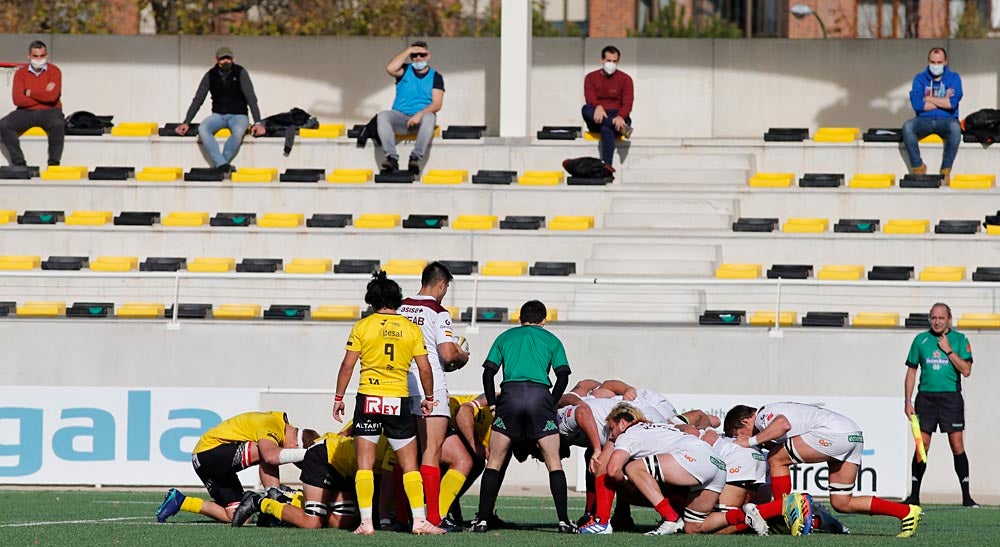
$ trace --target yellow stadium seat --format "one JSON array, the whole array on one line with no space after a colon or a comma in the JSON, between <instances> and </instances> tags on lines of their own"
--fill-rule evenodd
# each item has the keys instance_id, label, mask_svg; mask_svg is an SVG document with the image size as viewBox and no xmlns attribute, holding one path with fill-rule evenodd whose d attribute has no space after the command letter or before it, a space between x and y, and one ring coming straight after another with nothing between
<instances>
[{"instance_id":1,"label":"yellow stadium seat","mask_svg":"<svg viewBox=\"0 0 1000 547\"><path fill-rule=\"evenodd\" d=\"M86 178L88 174L88 169L84 166L50 166L40 173L40 178L44 180L80 180Z\"/></svg>"},{"instance_id":2,"label":"yellow stadium seat","mask_svg":"<svg viewBox=\"0 0 1000 547\"><path fill-rule=\"evenodd\" d=\"M401 218L399 214L384 214L366 213L358 216L354 221L355 228L372 229L389 229L399 227L401 223Z\"/></svg>"},{"instance_id":3,"label":"yellow stadium seat","mask_svg":"<svg viewBox=\"0 0 1000 547\"><path fill-rule=\"evenodd\" d=\"M760 277L762 270L762 264L751 264L723 263L716 270L715 277L721 279L754 279Z\"/></svg>"},{"instance_id":4,"label":"yellow stadium seat","mask_svg":"<svg viewBox=\"0 0 1000 547\"><path fill-rule=\"evenodd\" d=\"M594 216L554 216L549 221L547 229L557 231L575 231L586 230L594 228Z\"/></svg>"},{"instance_id":5,"label":"yellow stadium seat","mask_svg":"<svg viewBox=\"0 0 1000 547\"><path fill-rule=\"evenodd\" d=\"M346 125L338 123L332 123L330 124L319 124L319 127L314 129L302 128L299 129L299 136L303 138L337 138L341 136L345 133Z\"/></svg>"},{"instance_id":6,"label":"yellow stadium seat","mask_svg":"<svg viewBox=\"0 0 1000 547\"><path fill-rule=\"evenodd\" d=\"M860 312L853 318L852 326L857 327L884 328L893 328L899 326L899 314L890 312Z\"/></svg>"},{"instance_id":7,"label":"yellow stadium seat","mask_svg":"<svg viewBox=\"0 0 1000 547\"><path fill-rule=\"evenodd\" d=\"M930 221L926 219L889 219L883 228L883 232L887 234L923 234L929 231Z\"/></svg>"},{"instance_id":8,"label":"yellow stadium seat","mask_svg":"<svg viewBox=\"0 0 1000 547\"><path fill-rule=\"evenodd\" d=\"M494 215L459 215L451 224L452 229L457 230L489 230L498 227L498 217Z\"/></svg>"},{"instance_id":9,"label":"yellow stadium seat","mask_svg":"<svg viewBox=\"0 0 1000 547\"><path fill-rule=\"evenodd\" d=\"M755 173L748 182L751 187L770 187L775 188L790 187L795 177L794 173Z\"/></svg>"},{"instance_id":10,"label":"yellow stadium seat","mask_svg":"<svg viewBox=\"0 0 1000 547\"><path fill-rule=\"evenodd\" d=\"M243 182L266 183L274 182L278 176L278 168L241 168L231 174L231 178L232 182Z\"/></svg>"},{"instance_id":11,"label":"yellow stadium seat","mask_svg":"<svg viewBox=\"0 0 1000 547\"><path fill-rule=\"evenodd\" d=\"M151 319L163 317L165 309L164 304L158 303L125 303L115 308L116 317L127 318Z\"/></svg>"},{"instance_id":12,"label":"yellow stadium seat","mask_svg":"<svg viewBox=\"0 0 1000 547\"><path fill-rule=\"evenodd\" d=\"M343 321L352 321L360 317L360 307L355 305L321 305L316 307L312 311L311 316L313 320Z\"/></svg>"},{"instance_id":13,"label":"yellow stadium seat","mask_svg":"<svg viewBox=\"0 0 1000 547\"><path fill-rule=\"evenodd\" d=\"M227 138L231 136L231 130L227 127L225 127L220 129L213 135L217 138Z\"/></svg>"},{"instance_id":14,"label":"yellow stadium seat","mask_svg":"<svg viewBox=\"0 0 1000 547\"><path fill-rule=\"evenodd\" d=\"M819 233L827 231L829 220L825 218L789 218L783 226L781 231L792 233Z\"/></svg>"},{"instance_id":15,"label":"yellow stadium seat","mask_svg":"<svg viewBox=\"0 0 1000 547\"><path fill-rule=\"evenodd\" d=\"M308 258L295 258L285 264L284 272L288 273L301 274L320 274L329 273L332 269L332 259Z\"/></svg>"},{"instance_id":16,"label":"yellow stadium seat","mask_svg":"<svg viewBox=\"0 0 1000 547\"><path fill-rule=\"evenodd\" d=\"M964 313L958 320L958 328L991 329L1000 328L1000 314L990 313Z\"/></svg>"},{"instance_id":17,"label":"yellow stadium seat","mask_svg":"<svg viewBox=\"0 0 1000 547\"><path fill-rule=\"evenodd\" d=\"M426 171L422 178L423 184L460 184L467 181L469 175L468 170L453 170L436 169Z\"/></svg>"},{"instance_id":18,"label":"yellow stadium seat","mask_svg":"<svg viewBox=\"0 0 1000 547\"><path fill-rule=\"evenodd\" d=\"M262 306L258 304L223 304L213 308L213 318L218 319L248 320L261 318L262 312Z\"/></svg>"},{"instance_id":19,"label":"yellow stadium seat","mask_svg":"<svg viewBox=\"0 0 1000 547\"><path fill-rule=\"evenodd\" d=\"M66 304L63 302L26 302L16 307L16 313L18 316L35 317L50 317L65 316Z\"/></svg>"},{"instance_id":20,"label":"yellow stadium seat","mask_svg":"<svg viewBox=\"0 0 1000 547\"><path fill-rule=\"evenodd\" d=\"M0 257L0 270L31 270L40 267L41 261L41 256L25 255L5 255Z\"/></svg>"},{"instance_id":21,"label":"yellow stadium seat","mask_svg":"<svg viewBox=\"0 0 1000 547\"><path fill-rule=\"evenodd\" d=\"M135 271L138 267L138 258L134 256L99 256L94 260L90 261L89 266L92 271L120 272Z\"/></svg>"},{"instance_id":22,"label":"yellow stadium seat","mask_svg":"<svg viewBox=\"0 0 1000 547\"><path fill-rule=\"evenodd\" d=\"M373 181L373 169L335 169L327 174L327 181L331 183L364 183Z\"/></svg>"},{"instance_id":23,"label":"yellow stadium seat","mask_svg":"<svg viewBox=\"0 0 1000 547\"><path fill-rule=\"evenodd\" d=\"M121 122L112 127L111 132L111 136L130 137L149 137L158 132L158 124L155 122Z\"/></svg>"},{"instance_id":24,"label":"yellow stadium seat","mask_svg":"<svg viewBox=\"0 0 1000 547\"><path fill-rule=\"evenodd\" d=\"M749 322L750 326L775 326L775 311L755 311L750 315ZM779 319L780 326L792 326L796 321L797 317L797 313L792 311L781 311Z\"/></svg>"},{"instance_id":25,"label":"yellow stadium seat","mask_svg":"<svg viewBox=\"0 0 1000 547\"><path fill-rule=\"evenodd\" d=\"M584 140L589 141L599 141L601 137L600 132L592 132L588 131L583 133ZM627 140L624 134L619 134L616 140L623 141Z\"/></svg>"},{"instance_id":26,"label":"yellow stadium seat","mask_svg":"<svg viewBox=\"0 0 1000 547\"><path fill-rule=\"evenodd\" d=\"M36 126L30 128L20 135L23 137L26 136L34 136L43 137L47 136L47 132L43 128Z\"/></svg>"},{"instance_id":27,"label":"yellow stadium seat","mask_svg":"<svg viewBox=\"0 0 1000 547\"><path fill-rule=\"evenodd\" d=\"M402 141L408 141L416 139L416 133L409 133L405 134L395 134L397 142ZM440 127L436 125L433 134L434 138L440 138L441 132Z\"/></svg>"},{"instance_id":28,"label":"yellow stadium seat","mask_svg":"<svg viewBox=\"0 0 1000 547\"><path fill-rule=\"evenodd\" d=\"M452 318L453 323L460 320L461 314L459 306L444 306L446 310L448 310Z\"/></svg>"},{"instance_id":29,"label":"yellow stadium seat","mask_svg":"<svg viewBox=\"0 0 1000 547\"><path fill-rule=\"evenodd\" d=\"M75 211L65 217L65 224L70 225L87 225L92 226L105 225L111 223L113 219L113 213L110 211Z\"/></svg>"},{"instance_id":30,"label":"yellow stadium seat","mask_svg":"<svg viewBox=\"0 0 1000 547\"><path fill-rule=\"evenodd\" d=\"M417 259L391 259L382 265L382 270L389 275L420 275L427 264L427 260Z\"/></svg>"},{"instance_id":31,"label":"yellow stadium seat","mask_svg":"<svg viewBox=\"0 0 1000 547\"><path fill-rule=\"evenodd\" d=\"M15 221L17 216L17 211L13 210L0 210L0 224L6 224Z\"/></svg>"},{"instance_id":32,"label":"yellow stadium seat","mask_svg":"<svg viewBox=\"0 0 1000 547\"><path fill-rule=\"evenodd\" d=\"M546 315L545 322L548 323L554 322L558 320L558 311L555 309L546 307ZM509 310L509 320L514 323L520 323L520 308L514 308Z\"/></svg>"},{"instance_id":33,"label":"yellow stadium seat","mask_svg":"<svg viewBox=\"0 0 1000 547\"><path fill-rule=\"evenodd\" d=\"M919 140L920 144L932 144L930 143L938 144L942 144L944 141L939 135L935 134L931 134Z\"/></svg>"},{"instance_id":34,"label":"yellow stadium seat","mask_svg":"<svg viewBox=\"0 0 1000 547\"><path fill-rule=\"evenodd\" d=\"M259 227L272 228L293 228L302 226L304 223L304 214L300 213L265 213L256 220Z\"/></svg>"},{"instance_id":35,"label":"yellow stadium seat","mask_svg":"<svg viewBox=\"0 0 1000 547\"><path fill-rule=\"evenodd\" d=\"M230 272L235 269L235 259L227 257L197 257L187 263L187 268L189 272L209 273L221 273Z\"/></svg>"},{"instance_id":36,"label":"yellow stadium seat","mask_svg":"<svg viewBox=\"0 0 1000 547\"><path fill-rule=\"evenodd\" d=\"M895 185L895 176L892 174L856 174L849 182L850 188L871 189L887 189Z\"/></svg>"},{"instance_id":37,"label":"yellow stadium seat","mask_svg":"<svg viewBox=\"0 0 1000 547\"><path fill-rule=\"evenodd\" d=\"M845 280L849 281L862 280L864 273L864 266L860 265L826 265L821 268L817 274L817 279L824 280Z\"/></svg>"},{"instance_id":38,"label":"yellow stadium seat","mask_svg":"<svg viewBox=\"0 0 1000 547\"><path fill-rule=\"evenodd\" d=\"M209 212L172 212L161 219L161 225L169 227L194 227L207 225L209 221Z\"/></svg>"},{"instance_id":39,"label":"yellow stadium seat","mask_svg":"<svg viewBox=\"0 0 1000 547\"><path fill-rule=\"evenodd\" d=\"M966 276L966 268L963 266L926 266L919 274L918 280L923 281L956 282L965 280Z\"/></svg>"},{"instance_id":40,"label":"yellow stadium seat","mask_svg":"<svg viewBox=\"0 0 1000 547\"><path fill-rule=\"evenodd\" d=\"M488 261L481 269L481 274L485 276L521 276L528 272L528 263L523 261Z\"/></svg>"},{"instance_id":41,"label":"yellow stadium seat","mask_svg":"<svg viewBox=\"0 0 1000 547\"><path fill-rule=\"evenodd\" d=\"M525 171L522 175L518 177L518 184L529 186L552 186L560 184L565 180L565 173L561 171Z\"/></svg>"},{"instance_id":42,"label":"yellow stadium seat","mask_svg":"<svg viewBox=\"0 0 1000 547\"><path fill-rule=\"evenodd\" d=\"M830 143L843 142L852 142L857 140L860 133L860 128L852 127L819 127L813 137L814 142L826 142Z\"/></svg>"},{"instance_id":43,"label":"yellow stadium seat","mask_svg":"<svg viewBox=\"0 0 1000 547\"><path fill-rule=\"evenodd\" d=\"M989 235L1000 235L1000 225L987 225L986 228L986 233Z\"/></svg>"},{"instance_id":44,"label":"yellow stadium seat","mask_svg":"<svg viewBox=\"0 0 1000 547\"><path fill-rule=\"evenodd\" d=\"M169 167L147 166L137 173L135 177L137 181L155 182L171 182L180 180L183 176L183 169L180 167Z\"/></svg>"},{"instance_id":45,"label":"yellow stadium seat","mask_svg":"<svg viewBox=\"0 0 1000 547\"><path fill-rule=\"evenodd\" d=\"M986 190L994 187L996 179L996 175L992 174L958 174L952 176L949 184L951 188L955 189L972 190Z\"/></svg>"}]
</instances>

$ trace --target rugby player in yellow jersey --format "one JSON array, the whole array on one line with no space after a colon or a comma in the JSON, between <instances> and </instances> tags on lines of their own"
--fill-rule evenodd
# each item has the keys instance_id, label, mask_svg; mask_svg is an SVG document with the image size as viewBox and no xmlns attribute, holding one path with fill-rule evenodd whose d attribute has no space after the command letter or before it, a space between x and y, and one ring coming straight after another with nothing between
<instances>
[{"instance_id":1,"label":"rugby player in yellow jersey","mask_svg":"<svg viewBox=\"0 0 1000 547\"><path fill-rule=\"evenodd\" d=\"M308 429L300 430L289 423L284 412L247 412L223 421L203 434L193 451L192 461L195 471L214 501L188 496L173 488L168 491L156 514L158 522L162 523L180 511L203 514L221 522L231 523L233 514L243 497L253 493L244 491L236 472L258 464L261 484L267 487L280 486L278 468L279 464L299 462L304 458L307 447L312 445L319 436L315 431Z\"/></svg>"},{"instance_id":2,"label":"rugby player in yellow jersey","mask_svg":"<svg viewBox=\"0 0 1000 547\"><path fill-rule=\"evenodd\" d=\"M344 396L357 362L361 361L360 381L354 414L354 433L358 467L355 477L355 485L361 521L354 533L362 535L375 534L372 512L374 493L374 468L377 442L384 435L396 454L403 473L403 485L413 516L412 533L441 535L445 531L426 520L422 480L417 464L416 428L408 402L408 373L411 360L416 363L425 397L420 406L423 415L428 415L434 407L433 378L420 328L396 312L402 302L402 291L397 283L387 278L384 272L377 272L368 284L365 299L375 312L355 324L349 336L338 376L333 408L333 419L341 422L345 411Z\"/></svg>"},{"instance_id":3,"label":"rugby player in yellow jersey","mask_svg":"<svg viewBox=\"0 0 1000 547\"><path fill-rule=\"evenodd\" d=\"M486 402L485 394L477 395L449 396L450 423L441 451L441 466L448 469L441 481L439 505L443 514L451 513L451 518L444 521L450 527L463 525L459 498L485 469L485 462L489 455L489 440L493 416Z\"/></svg>"}]
</instances>

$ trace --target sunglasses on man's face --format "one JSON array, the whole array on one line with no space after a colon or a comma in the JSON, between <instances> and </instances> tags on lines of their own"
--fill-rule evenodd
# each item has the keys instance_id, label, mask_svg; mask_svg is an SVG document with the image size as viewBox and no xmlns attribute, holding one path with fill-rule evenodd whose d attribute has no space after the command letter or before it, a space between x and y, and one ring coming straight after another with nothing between
<instances>
[{"instance_id":1,"label":"sunglasses on man's face","mask_svg":"<svg viewBox=\"0 0 1000 547\"><path fill-rule=\"evenodd\" d=\"M225 56L217 58L218 61L230 61L230 63L233 59L232 57L228 56Z\"/></svg>"},{"instance_id":2,"label":"sunglasses on man's face","mask_svg":"<svg viewBox=\"0 0 1000 547\"><path fill-rule=\"evenodd\" d=\"M429 53L414 53L410 54L410 59L415 59L424 58L428 57Z\"/></svg>"}]
</instances>

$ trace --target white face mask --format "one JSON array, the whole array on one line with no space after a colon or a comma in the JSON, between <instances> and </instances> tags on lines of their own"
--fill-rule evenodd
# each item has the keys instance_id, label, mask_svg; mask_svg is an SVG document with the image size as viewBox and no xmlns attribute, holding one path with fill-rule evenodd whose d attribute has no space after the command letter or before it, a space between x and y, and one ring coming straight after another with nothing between
<instances>
[{"instance_id":1,"label":"white face mask","mask_svg":"<svg viewBox=\"0 0 1000 547\"><path fill-rule=\"evenodd\" d=\"M929 72L935 77L943 75L945 65L929 64L928 67Z\"/></svg>"},{"instance_id":2,"label":"white face mask","mask_svg":"<svg viewBox=\"0 0 1000 547\"><path fill-rule=\"evenodd\" d=\"M617 63L609 61L603 62L603 68L606 73L610 75L615 73L617 69Z\"/></svg>"},{"instance_id":3,"label":"white face mask","mask_svg":"<svg viewBox=\"0 0 1000 547\"><path fill-rule=\"evenodd\" d=\"M428 66L428 62L426 61L412 61L411 65L413 69L418 71L423 70Z\"/></svg>"},{"instance_id":4,"label":"white face mask","mask_svg":"<svg viewBox=\"0 0 1000 547\"><path fill-rule=\"evenodd\" d=\"M45 67L47 63L47 58L40 59L30 58L30 63L33 68L37 70L41 69Z\"/></svg>"}]
</instances>

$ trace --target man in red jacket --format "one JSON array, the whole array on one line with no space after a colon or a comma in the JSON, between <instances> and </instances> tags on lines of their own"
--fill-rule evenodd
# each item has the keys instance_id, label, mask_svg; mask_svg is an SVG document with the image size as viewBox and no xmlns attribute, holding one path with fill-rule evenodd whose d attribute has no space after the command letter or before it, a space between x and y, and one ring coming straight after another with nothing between
<instances>
[{"instance_id":1,"label":"man in red jacket","mask_svg":"<svg viewBox=\"0 0 1000 547\"><path fill-rule=\"evenodd\" d=\"M45 43L35 40L29 46L29 63L16 71L13 78L12 96L16 109L0 121L0 136L10 155L10 164L14 166L25 166L26 162L19 141L19 135L32 127L39 126L46 132L48 139L48 165L59 165L63 150L65 131L65 120L62 109L61 97L62 77L60 69L48 61L47 47Z\"/></svg>"},{"instance_id":2,"label":"man in red jacket","mask_svg":"<svg viewBox=\"0 0 1000 547\"><path fill-rule=\"evenodd\" d=\"M602 69L588 73L584 79L585 104L581 112L590 132L601 132L600 144L601 156L607 176L613 176L614 170L612 165L616 139L623 134L627 139L632 133L630 116L633 104L633 82L631 77L616 69L621 53L615 46L609 45L602 49Z\"/></svg>"}]
</instances>

